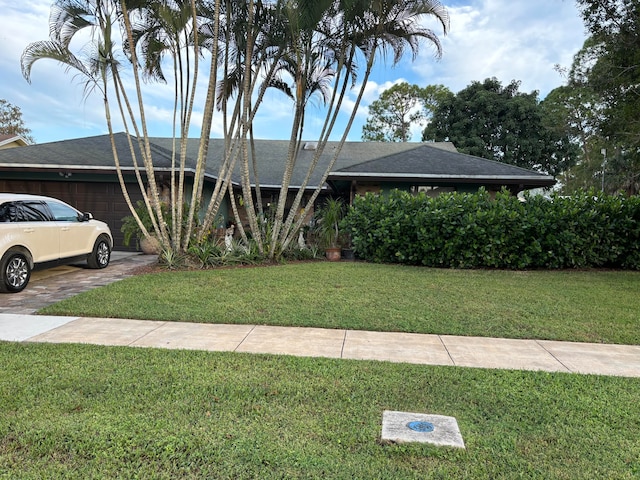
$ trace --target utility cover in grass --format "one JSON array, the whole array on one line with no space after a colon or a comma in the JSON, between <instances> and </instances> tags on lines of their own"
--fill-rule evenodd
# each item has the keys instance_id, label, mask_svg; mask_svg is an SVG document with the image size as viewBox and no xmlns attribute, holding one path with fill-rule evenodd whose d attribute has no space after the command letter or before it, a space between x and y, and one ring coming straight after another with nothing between
<instances>
[{"instance_id":1,"label":"utility cover in grass","mask_svg":"<svg viewBox=\"0 0 640 480\"><path fill-rule=\"evenodd\" d=\"M384 411L382 422L382 440L397 443L414 442L429 443L440 446L448 446L461 448L465 447L456 419L448 416L392 411Z\"/></svg>"}]
</instances>

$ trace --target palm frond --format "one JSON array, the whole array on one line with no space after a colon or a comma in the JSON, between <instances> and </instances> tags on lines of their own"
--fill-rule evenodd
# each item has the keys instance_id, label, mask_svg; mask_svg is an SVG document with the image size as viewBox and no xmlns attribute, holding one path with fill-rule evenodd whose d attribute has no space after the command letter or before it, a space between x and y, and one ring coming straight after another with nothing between
<instances>
[{"instance_id":1,"label":"palm frond","mask_svg":"<svg viewBox=\"0 0 640 480\"><path fill-rule=\"evenodd\" d=\"M236 68L232 68L228 73L226 77L218 81L216 88L216 102L218 110L221 110L223 103L227 102L240 88L242 81L240 69Z\"/></svg>"},{"instance_id":2,"label":"palm frond","mask_svg":"<svg viewBox=\"0 0 640 480\"><path fill-rule=\"evenodd\" d=\"M66 71L73 69L77 71L89 79L95 79L95 77L82 61L66 48L63 44L53 41L38 41L28 45L23 52L21 58L21 68L23 77L31 84L31 70L34 63L39 60L47 58L57 61L65 66Z\"/></svg>"},{"instance_id":3,"label":"palm frond","mask_svg":"<svg viewBox=\"0 0 640 480\"><path fill-rule=\"evenodd\" d=\"M67 48L76 33L85 28L90 28L98 26L98 10L99 6L92 1L72 0L59 0L53 4L50 11L49 26L50 39L59 43Z\"/></svg>"},{"instance_id":4,"label":"palm frond","mask_svg":"<svg viewBox=\"0 0 640 480\"><path fill-rule=\"evenodd\" d=\"M276 89L284 93L288 97L292 100L295 100L295 96L289 84L279 78L272 78L268 80L268 86Z\"/></svg>"}]
</instances>

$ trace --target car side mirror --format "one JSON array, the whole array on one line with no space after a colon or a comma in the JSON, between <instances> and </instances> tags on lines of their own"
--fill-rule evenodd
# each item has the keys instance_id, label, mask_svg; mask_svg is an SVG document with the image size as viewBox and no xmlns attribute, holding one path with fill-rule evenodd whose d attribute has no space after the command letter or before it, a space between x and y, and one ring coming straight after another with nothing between
<instances>
[{"instance_id":1,"label":"car side mirror","mask_svg":"<svg viewBox=\"0 0 640 480\"><path fill-rule=\"evenodd\" d=\"M80 220L81 222L85 222L93 219L93 215L91 214L92 213L86 212L80 215Z\"/></svg>"}]
</instances>

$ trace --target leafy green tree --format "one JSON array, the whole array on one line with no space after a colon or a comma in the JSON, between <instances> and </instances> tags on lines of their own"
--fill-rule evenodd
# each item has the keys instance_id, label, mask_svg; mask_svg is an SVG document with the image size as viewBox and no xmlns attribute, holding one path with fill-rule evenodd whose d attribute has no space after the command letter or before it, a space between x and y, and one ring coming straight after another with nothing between
<instances>
[{"instance_id":1,"label":"leafy green tree","mask_svg":"<svg viewBox=\"0 0 640 480\"><path fill-rule=\"evenodd\" d=\"M17 135L22 137L30 143L36 143L31 135L31 131L25 124L22 117L22 113L20 108L10 103L4 99L0 99L0 134Z\"/></svg>"},{"instance_id":2,"label":"leafy green tree","mask_svg":"<svg viewBox=\"0 0 640 480\"><path fill-rule=\"evenodd\" d=\"M461 152L556 175L575 163L577 150L566 134L546 126L544 122L544 114L535 91L528 94L519 92L519 82L513 81L505 87L496 78L490 78L481 83L476 81L461 91L444 99L436 108L432 119L423 132L423 141L452 141Z\"/></svg>"},{"instance_id":3,"label":"leafy green tree","mask_svg":"<svg viewBox=\"0 0 640 480\"><path fill-rule=\"evenodd\" d=\"M606 157L603 152L614 152L613 144L601 135L599 127L603 117L603 104L600 97L586 81L585 71L593 61L591 47L593 43L589 38L582 49L575 56L570 70L557 67L558 71L567 78L567 84L552 90L541 103L545 127L554 130L560 135L566 135L579 151L576 164L565 171L559 177L562 193L570 194L584 190L603 188L603 172ZM611 178L607 175L607 185L611 185Z\"/></svg>"},{"instance_id":4,"label":"leafy green tree","mask_svg":"<svg viewBox=\"0 0 640 480\"><path fill-rule=\"evenodd\" d=\"M431 117L440 100L451 93L448 89L441 85L431 85L423 88L403 82L395 85L381 93L380 98L371 103L369 107L369 115L363 129L362 140L367 141L398 142L408 142L411 138L411 129L413 125L426 123Z\"/></svg>"},{"instance_id":5,"label":"leafy green tree","mask_svg":"<svg viewBox=\"0 0 640 480\"><path fill-rule=\"evenodd\" d=\"M567 79L567 84L552 90L542 103L547 126L566 132L570 139L580 149L577 163L562 174L559 178L563 193L570 194L582 190L601 190L607 193L625 192L632 195L638 192L638 169L634 162L634 149L624 148L620 135L608 135L608 109L606 99L594 88L590 78L593 67L597 62L603 51L600 44L592 38L585 40L584 46L575 56L571 67L568 71L560 69Z\"/></svg>"},{"instance_id":6,"label":"leafy green tree","mask_svg":"<svg viewBox=\"0 0 640 480\"><path fill-rule=\"evenodd\" d=\"M588 84L601 96L605 106L605 120L602 127L604 135L616 135L625 143L631 145L640 145L640 58L640 3L634 0L578 0L584 21L592 36L589 47L592 54L592 61L583 66Z\"/></svg>"},{"instance_id":7,"label":"leafy green tree","mask_svg":"<svg viewBox=\"0 0 640 480\"><path fill-rule=\"evenodd\" d=\"M431 119L436 108L446 99L450 98L453 94L448 88L443 85L428 85L422 89L420 99L422 104L424 120L427 124Z\"/></svg>"},{"instance_id":8,"label":"leafy green tree","mask_svg":"<svg viewBox=\"0 0 640 480\"><path fill-rule=\"evenodd\" d=\"M408 142L411 137L410 129L412 125L422 120L422 113L419 108L420 87L403 82L395 85L383 92L380 97L369 105L369 114L363 129L362 137L363 141L395 142Z\"/></svg>"},{"instance_id":9,"label":"leafy green tree","mask_svg":"<svg viewBox=\"0 0 640 480\"><path fill-rule=\"evenodd\" d=\"M640 194L640 3L635 0L577 0L585 24L591 35L590 43L586 47L589 61L582 62L581 74L587 84L598 96L603 108L601 121L599 125L600 135L613 144L614 154L608 162L608 168L612 169L609 176L611 180L618 179L616 184L610 184L610 189L622 190L630 194Z\"/></svg>"}]
</instances>

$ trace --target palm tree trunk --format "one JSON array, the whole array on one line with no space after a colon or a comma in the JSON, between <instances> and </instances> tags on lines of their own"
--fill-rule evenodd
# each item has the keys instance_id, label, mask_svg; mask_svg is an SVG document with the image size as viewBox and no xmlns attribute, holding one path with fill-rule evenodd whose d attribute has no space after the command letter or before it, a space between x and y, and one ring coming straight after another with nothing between
<instances>
[{"instance_id":1,"label":"palm tree trunk","mask_svg":"<svg viewBox=\"0 0 640 480\"><path fill-rule=\"evenodd\" d=\"M196 172L194 178L194 189L191 202L187 224L187 234L185 240L187 243L191 233L191 228L195 214L195 209L201 204L203 191L204 179L204 175L206 168L209 144L209 140L215 106L215 91L217 79L218 40L220 23L220 8L221 4L220 0L216 0L214 6L214 24L213 43L211 55L210 72L206 98L204 109L203 124L201 130L200 141L196 163ZM195 11L195 1L191 0L192 4L194 19L194 23L196 18ZM215 217L217 213L217 208L216 212L211 214ZM185 242L184 249L188 246Z\"/></svg>"},{"instance_id":2,"label":"palm tree trunk","mask_svg":"<svg viewBox=\"0 0 640 480\"><path fill-rule=\"evenodd\" d=\"M147 179L151 196L151 205L158 219L163 219L159 223L159 239L162 245L168 247L170 243L165 222L164 222L159 195L158 187L156 181L146 121L145 111L140 82L140 77L138 69L138 61L135 51L135 47L130 50L133 75L138 103L138 110L140 117L140 124L142 128L143 138L138 138L147 175ZM120 5L122 9L122 19L126 37L130 45L134 45L132 28L125 2L121 2Z\"/></svg>"}]
</instances>

